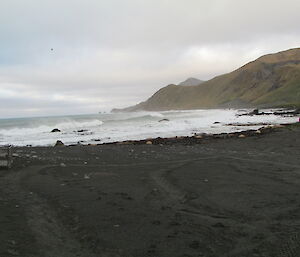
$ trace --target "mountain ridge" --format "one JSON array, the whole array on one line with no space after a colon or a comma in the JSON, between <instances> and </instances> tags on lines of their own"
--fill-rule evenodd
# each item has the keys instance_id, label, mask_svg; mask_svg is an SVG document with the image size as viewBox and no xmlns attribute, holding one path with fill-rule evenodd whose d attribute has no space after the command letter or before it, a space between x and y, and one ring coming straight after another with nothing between
<instances>
[{"instance_id":1,"label":"mountain ridge","mask_svg":"<svg viewBox=\"0 0 300 257\"><path fill-rule=\"evenodd\" d=\"M206 81L204 81L196 78L191 77L182 82L177 85L184 86L194 86L202 84L202 83Z\"/></svg>"},{"instance_id":2,"label":"mountain ridge","mask_svg":"<svg viewBox=\"0 0 300 257\"><path fill-rule=\"evenodd\" d=\"M142 110L151 111L208 108L217 108L224 107L228 108L263 107L269 107L300 106L300 48L295 48L276 53L264 55L255 60L250 62L231 72L217 76L212 79L199 84L200 85L183 86L171 84L160 89L147 100L131 107L120 109L122 111L137 111Z\"/></svg>"}]
</instances>

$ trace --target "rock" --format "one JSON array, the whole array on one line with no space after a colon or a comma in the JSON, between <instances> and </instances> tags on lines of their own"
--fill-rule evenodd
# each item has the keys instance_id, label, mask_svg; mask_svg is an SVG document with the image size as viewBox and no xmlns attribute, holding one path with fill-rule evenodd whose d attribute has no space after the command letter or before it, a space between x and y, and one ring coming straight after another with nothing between
<instances>
[{"instance_id":1,"label":"rock","mask_svg":"<svg viewBox=\"0 0 300 257\"><path fill-rule=\"evenodd\" d=\"M258 115L259 114L259 110L258 109L254 109L253 111L248 114L253 115Z\"/></svg>"},{"instance_id":2,"label":"rock","mask_svg":"<svg viewBox=\"0 0 300 257\"><path fill-rule=\"evenodd\" d=\"M258 130L254 132L257 134L261 134L261 132L262 131Z\"/></svg>"},{"instance_id":3,"label":"rock","mask_svg":"<svg viewBox=\"0 0 300 257\"><path fill-rule=\"evenodd\" d=\"M200 139L204 138L203 137L199 135L195 135L197 136L194 136L194 138Z\"/></svg>"},{"instance_id":4,"label":"rock","mask_svg":"<svg viewBox=\"0 0 300 257\"><path fill-rule=\"evenodd\" d=\"M87 132L89 130L83 129L79 130L76 131L79 133Z\"/></svg>"},{"instance_id":5,"label":"rock","mask_svg":"<svg viewBox=\"0 0 300 257\"><path fill-rule=\"evenodd\" d=\"M217 122L217 121L212 124L220 124L220 122Z\"/></svg>"},{"instance_id":6,"label":"rock","mask_svg":"<svg viewBox=\"0 0 300 257\"><path fill-rule=\"evenodd\" d=\"M168 122L170 120L168 119L164 118L166 119L162 119L157 122Z\"/></svg>"},{"instance_id":7,"label":"rock","mask_svg":"<svg viewBox=\"0 0 300 257\"><path fill-rule=\"evenodd\" d=\"M7 253L10 255L15 256L19 256L20 254L17 250L13 249L7 249Z\"/></svg>"},{"instance_id":8,"label":"rock","mask_svg":"<svg viewBox=\"0 0 300 257\"><path fill-rule=\"evenodd\" d=\"M62 141L58 140L57 141L55 144L55 146L64 146L64 143Z\"/></svg>"},{"instance_id":9,"label":"rock","mask_svg":"<svg viewBox=\"0 0 300 257\"><path fill-rule=\"evenodd\" d=\"M237 137L241 138L245 138L246 136L242 134Z\"/></svg>"},{"instance_id":10,"label":"rock","mask_svg":"<svg viewBox=\"0 0 300 257\"><path fill-rule=\"evenodd\" d=\"M152 141L147 141L146 144L148 145L152 145L153 144Z\"/></svg>"},{"instance_id":11,"label":"rock","mask_svg":"<svg viewBox=\"0 0 300 257\"><path fill-rule=\"evenodd\" d=\"M60 132L62 131L57 128L56 128L52 130L51 133Z\"/></svg>"},{"instance_id":12,"label":"rock","mask_svg":"<svg viewBox=\"0 0 300 257\"><path fill-rule=\"evenodd\" d=\"M61 168L62 167L66 167L66 164L64 163L60 163Z\"/></svg>"},{"instance_id":13,"label":"rock","mask_svg":"<svg viewBox=\"0 0 300 257\"><path fill-rule=\"evenodd\" d=\"M84 177L84 179L90 179L90 174L85 174Z\"/></svg>"}]
</instances>

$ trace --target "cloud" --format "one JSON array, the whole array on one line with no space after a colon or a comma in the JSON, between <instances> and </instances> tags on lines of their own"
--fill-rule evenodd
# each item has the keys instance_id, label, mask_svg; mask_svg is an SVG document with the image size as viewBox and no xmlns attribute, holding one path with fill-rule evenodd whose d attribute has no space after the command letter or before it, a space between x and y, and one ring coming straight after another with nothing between
<instances>
[{"instance_id":1,"label":"cloud","mask_svg":"<svg viewBox=\"0 0 300 257\"><path fill-rule=\"evenodd\" d=\"M230 0L212 0L208 1L190 0L153 0L149 1L131 0L90 0L85 2L77 0L29 0L25 1L13 0L1 0L0 16L0 117L9 116L6 109L10 106L10 116L58 114L60 109L67 113L97 112L101 109L108 109L114 107L123 107L144 100L161 87L170 83L177 83L191 76L206 79L232 70L264 54L299 46L300 38L299 16L300 2L296 0L275 1L265 0L242 1Z\"/></svg>"}]
</instances>

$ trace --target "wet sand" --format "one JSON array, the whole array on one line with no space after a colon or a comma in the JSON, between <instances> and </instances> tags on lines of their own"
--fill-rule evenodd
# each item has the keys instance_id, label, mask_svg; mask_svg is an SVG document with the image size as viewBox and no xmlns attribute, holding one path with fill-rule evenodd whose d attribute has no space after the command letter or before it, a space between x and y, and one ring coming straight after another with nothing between
<instances>
[{"instance_id":1,"label":"wet sand","mask_svg":"<svg viewBox=\"0 0 300 257\"><path fill-rule=\"evenodd\" d=\"M250 256L287 257L300 256L300 124L248 134L244 137L220 135L215 137L164 139L153 140L152 146L145 141L93 146L55 147L34 147L14 148L14 164L11 170L0 170L0 257L20 256L25 257L67 257L72 256L91 257L95 256L114 257L204 257L246 257Z\"/></svg>"}]
</instances>

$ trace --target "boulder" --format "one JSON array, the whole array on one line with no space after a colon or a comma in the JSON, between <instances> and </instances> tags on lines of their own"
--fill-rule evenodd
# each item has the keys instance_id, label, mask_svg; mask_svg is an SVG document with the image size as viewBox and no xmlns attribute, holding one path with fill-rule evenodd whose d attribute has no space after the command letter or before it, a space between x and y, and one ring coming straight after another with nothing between
<instances>
[{"instance_id":1,"label":"boulder","mask_svg":"<svg viewBox=\"0 0 300 257\"><path fill-rule=\"evenodd\" d=\"M62 131L57 128L54 128L51 132L51 133L60 132Z\"/></svg>"},{"instance_id":2,"label":"boulder","mask_svg":"<svg viewBox=\"0 0 300 257\"><path fill-rule=\"evenodd\" d=\"M252 115L259 115L259 110L258 109L254 109L253 111L248 114Z\"/></svg>"},{"instance_id":3,"label":"boulder","mask_svg":"<svg viewBox=\"0 0 300 257\"><path fill-rule=\"evenodd\" d=\"M62 142L63 141L57 140L55 144L55 146L64 146L64 143Z\"/></svg>"},{"instance_id":4,"label":"boulder","mask_svg":"<svg viewBox=\"0 0 300 257\"><path fill-rule=\"evenodd\" d=\"M89 130L83 129L79 130L76 131L79 133L87 132Z\"/></svg>"},{"instance_id":5,"label":"boulder","mask_svg":"<svg viewBox=\"0 0 300 257\"><path fill-rule=\"evenodd\" d=\"M162 119L157 122L168 122L170 120L168 119L164 118L166 119Z\"/></svg>"}]
</instances>

